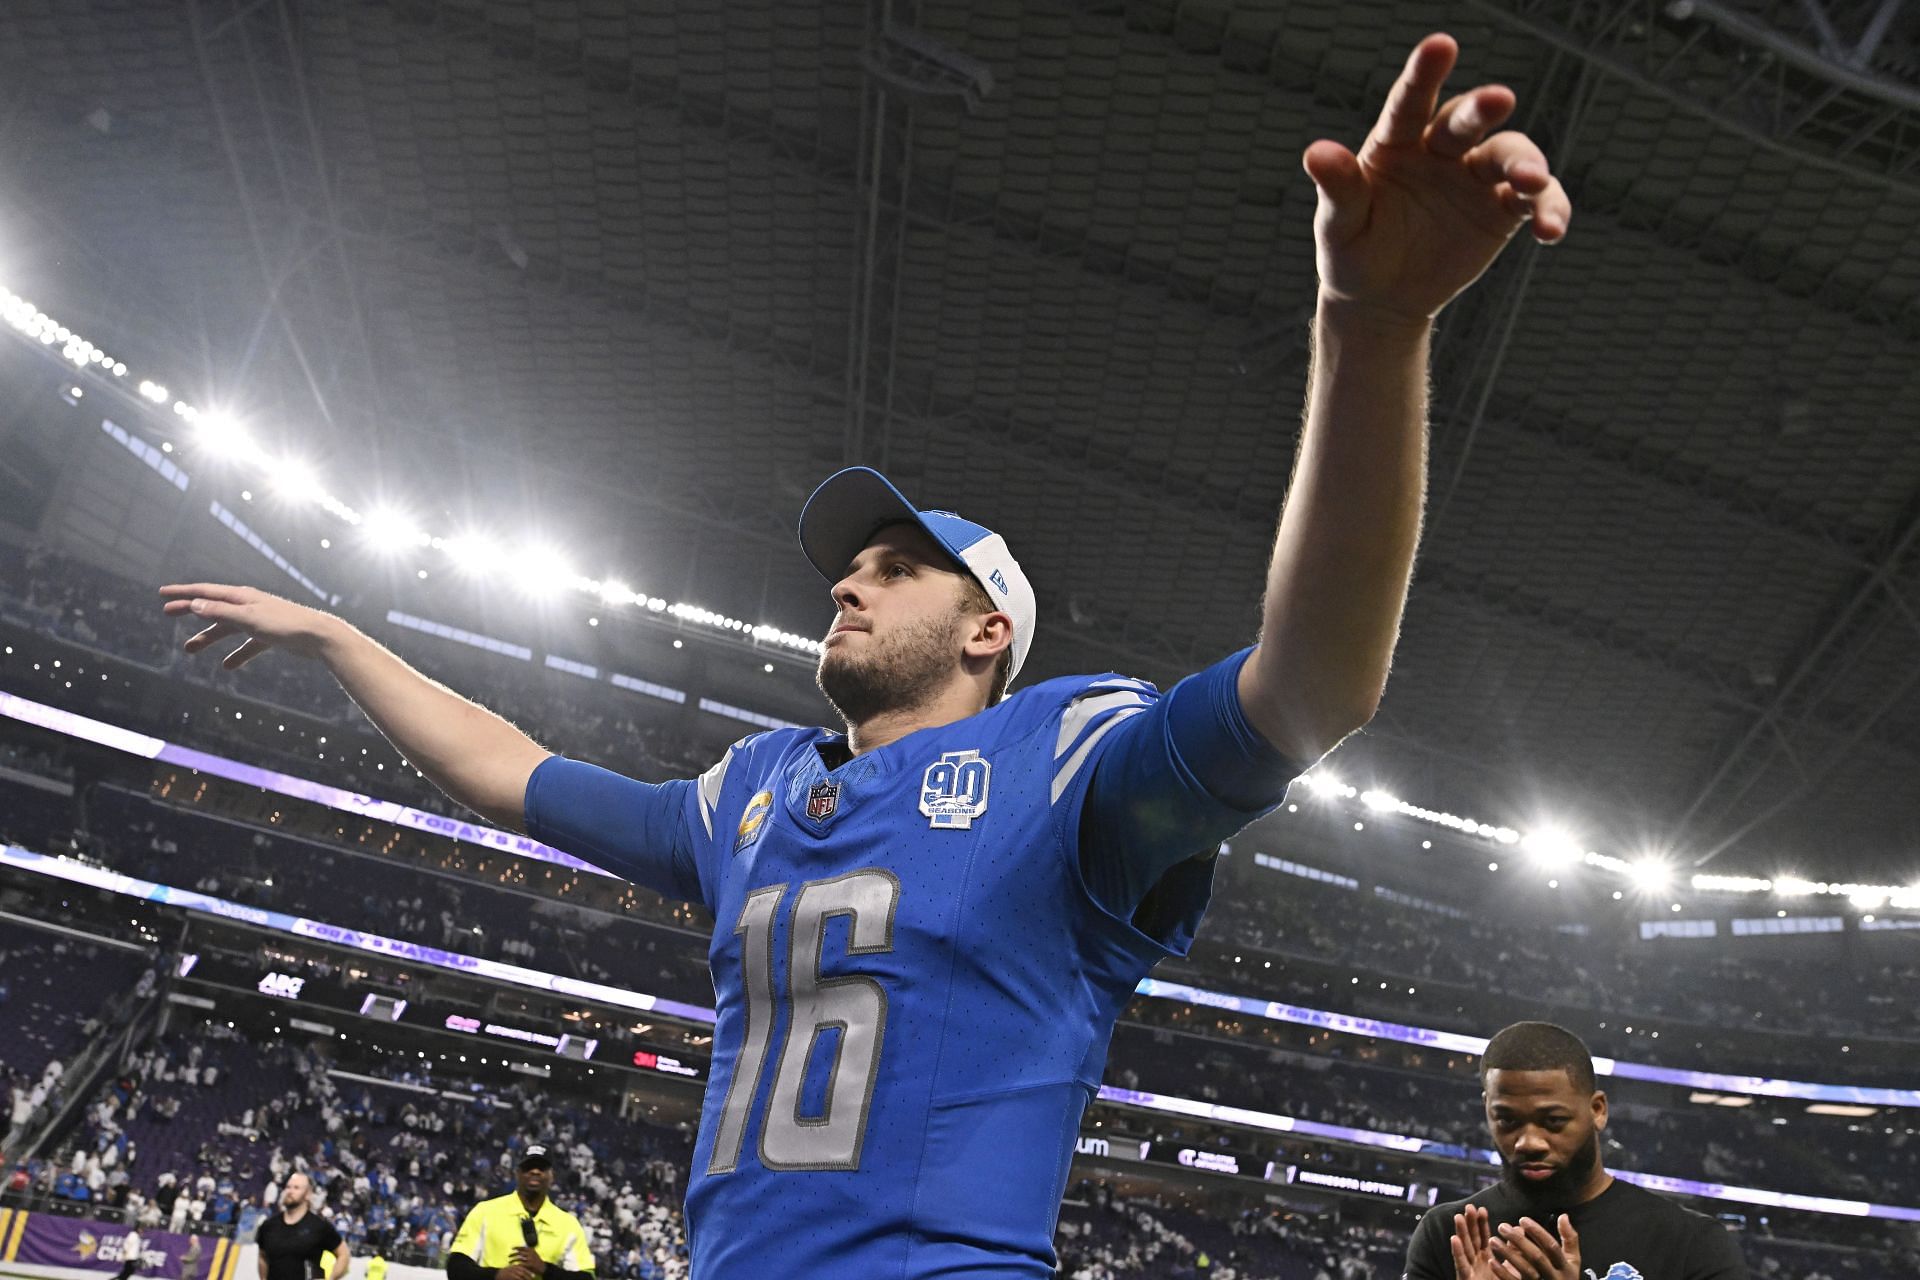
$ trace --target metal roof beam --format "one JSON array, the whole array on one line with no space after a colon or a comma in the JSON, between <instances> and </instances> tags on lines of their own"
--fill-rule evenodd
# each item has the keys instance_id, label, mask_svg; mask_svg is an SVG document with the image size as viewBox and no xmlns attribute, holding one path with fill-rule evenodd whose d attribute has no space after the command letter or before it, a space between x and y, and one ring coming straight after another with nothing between
<instances>
[{"instance_id":1,"label":"metal roof beam","mask_svg":"<svg viewBox=\"0 0 1920 1280\"><path fill-rule=\"evenodd\" d=\"M1791 743L1794 727L1811 725L1843 735L1844 746L1827 754L1829 765L1773 798L1765 808L1728 831L1722 830L1695 862L1704 865L1745 835L1798 800L1836 767L1837 761L1878 726L1920 682L1920 661L1905 676L1863 708L1832 708L1833 694L1886 625L1912 625L1912 615L1896 581L1920 548L1920 495L1915 496L1903 521L1886 539L1883 552L1834 607L1819 615L1824 621L1797 646L1798 658L1743 735L1722 755L1675 825L1675 846L1710 822L1723 827L1743 799L1779 756L1782 743Z\"/></svg>"},{"instance_id":2,"label":"metal roof beam","mask_svg":"<svg viewBox=\"0 0 1920 1280\"><path fill-rule=\"evenodd\" d=\"M1471 6L1500 22L1575 53L1635 87L1764 148L1857 180L1918 196L1920 190L1920 91L1834 63L1713 0L1643 0L1615 5L1568 5L1562 0L1469 0ZM1670 35L1665 43L1651 37L1656 31ZM1693 15L1712 21L1693 25Z\"/></svg>"}]
</instances>

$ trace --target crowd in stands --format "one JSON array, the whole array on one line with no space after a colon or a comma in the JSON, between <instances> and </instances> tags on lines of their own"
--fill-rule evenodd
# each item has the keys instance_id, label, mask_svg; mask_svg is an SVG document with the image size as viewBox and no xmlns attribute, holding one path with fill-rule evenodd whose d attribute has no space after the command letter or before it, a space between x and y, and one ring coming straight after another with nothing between
<instances>
[{"instance_id":1,"label":"crowd in stands","mask_svg":"<svg viewBox=\"0 0 1920 1280\"><path fill-rule=\"evenodd\" d=\"M25 1125L45 1104L61 1102L66 1067L101 1027L100 1017L111 995L138 985L148 964L144 956L0 920L0 1098L7 1106L0 1120L0 1137Z\"/></svg>"},{"instance_id":2,"label":"crowd in stands","mask_svg":"<svg viewBox=\"0 0 1920 1280\"><path fill-rule=\"evenodd\" d=\"M1311 1054L1287 1053L1278 1061L1255 1045L1223 1036L1172 1035L1151 1023L1163 1002L1135 1000L1116 1032L1109 1057L1108 1080L1122 1087L1188 1097L1330 1124L1388 1132L1481 1149L1489 1147L1478 1079L1363 1063L1331 1043ZM1702 1107L1648 1094L1645 1101L1625 1101L1629 1094L1614 1086L1614 1106L1604 1141L1610 1167L1808 1194L1853 1196L1883 1202L1920 1205L1920 1140L1907 1134L1911 1122L1864 1124L1834 1118L1795 1116L1784 1129L1772 1109Z\"/></svg>"},{"instance_id":3,"label":"crowd in stands","mask_svg":"<svg viewBox=\"0 0 1920 1280\"><path fill-rule=\"evenodd\" d=\"M1167 1277L1171 1280L1322 1280L1364 1280L1398 1274L1406 1251L1404 1235L1390 1227L1341 1222L1324 1215L1242 1209L1203 1214L1160 1195L1116 1195L1103 1180L1085 1179L1070 1189L1061 1216L1056 1243L1062 1280L1124 1280L1128 1277Z\"/></svg>"},{"instance_id":4,"label":"crowd in stands","mask_svg":"<svg viewBox=\"0 0 1920 1280\"><path fill-rule=\"evenodd\" d=\"M120 1213L149 1228L229 1230L272 1202L291 1171L309 1172L321 1187L323 1208L361 1252L378 1246L388 1256L437 1266L465 1208L506 1187L515 1147L533 1133L551 1137L565 1150L563 1199L583 1215L605 1275L648 1280L685 1275L684 1227L677 1209L689 1148L687 1132L627 1121L589 1098L553 1098L539 1086L476 1088L410 1057L342 1063L284 1037L251 1039L219 1022L180 1027L142 1050L88 1102L83 1124L56 1158L23 1173L41 1195L62 1197L93 1213ZM1394 1274L1405 1232L1307 1213L1200 1211L1154 1197L1112 1197L1097 1183L1074 1191L1061 1222L1062 1275L1114 1280L1128 1276L1207 1276L1216 1280L1313 1280ZM1313 1113L1317 1083L1376 1112L1403 1102L1411 1112L1467 1114L1461 1099L1447 1103L1445 1082L1404 1082L1405 1090L1341 1082L1355 1073L1321 1072L1291 1100L1297 1113ZM1867 1254L1815 1258L1836 1279L1884 1280L1892 1275ZM1221 1135L1181 1122L1152 1129L1157 1142L1221 1143ZM1211 1080L1207 1051L1189 1058L1181 1089ZM1785 1278L1813 1272L1757 1265L1757 1274ZM1304 1073L1276 1071L1290 1089ZM1115 1046L1130 1061L1144 1061L1132 1046ZM1609 1147L1609 1166L1633 1167ZM1366 1116L1324 1111L1342 1122Z\"/></svg>"},{"instance_id":5,"label":"crowd in stands","mask_svg":"<svg viewBox=\"0 0 1920 1280\"><path fill-rule=\"evenodd\" d=\"M1837 985L1790 966L1757 964L1753 958L1695 944L1684 952L1687 982L1671 982L1669 966L1686 942L1624 948L1589 936L1574 944L1548 926L1509 919L1490 921L1456 909L1444 913L1393 901L1381 894L1280 874L1241 878L1240 884L1259 891L1221 898L1212 914L1213 939L1267 955L1323 961L1413 983L1438 983L1480 991L1504 992L1567 1009L1630 1009L1641 1015L1707 1026L1740 1027L1822 1034L1920 1035L1920 1006L1898 995L1920 981L1920 964L1862 961L1856 981Z\"/></svg>"},{"instance_id":6,"label":"crowd in stands","mask_svg":"<svg viewBox=\"0 0 1920 1280\"><path fill-rule=\"evenodd\" d=\"M688 1264L678 1199L690 1148L690 1134L621 1117L599 1100L558 1097L534 1084L489 1088L435 1077L428 1063L367 1062L345 1075L315 1048L277 1037L254 1040L218 1021L187 1026L138 1053L125 1071L90 1100L85 1122L63 1154L23 1170L33 1190L150 1229L228 1233L275 1204L290 1174L302 1171L314 1181L318 1206L360 1255L377 1249L390 1259L439 1266L467 1209L510 1188L516 1149L543 1138L561 1152L561 1184L555 1196L575 1208L590 1236L602 1276L633 1280L684 1280Z\"/></svg>"},{"instance_id":7,"label":"crowd in stands","mask_svg":"<svg viewBox=\"0 0 1920 1280\"><path fill-rule=\"evenodd\" d=\"M87 808L94 830L116 834L89 838L92 851L114 869L236 900L439 946L641 989L692 1003L711 1002L700 941L529 894L465 885L374 857L351 855L103 786L92 790ZM1476 1083L1470 1076L1447 1080L1341 1061L1337 1046L1281 1070L1265 1062L1260 1033L1276 1030L1199 1006L1137 999L1117 1035L1108 1078L1119 1084L1349 1126L1387 1129L1463 1146L1485 1146ZM1920 1201L1920 1148L1903 1132L1822 1122L1815 1142L1785 1142L1760 1113L1622 1109L1610 1134L1610 1156L1620 1167L1821 1194L1847 1193L1885 1200ZM1189 1032L1177 1038L1141 1023Z\"/></svg>"},{"instance_id":8,"label":"crowd in stands","mask_svg":"<svg viewBox=\"0 0 1920 1280\"><path fill-rule=\"evenodd\" d=\"M180 809L106 786L93 791L87 813L95 835L89 843L104 864L144 879L190 888L218 897L434 946L710 1006L713 994L702 943L685 934L640 925L552 897L473 884L380 858L346 854L318 844Z\"/></svg>"},{"instance_id":9,"label":"crowd in stands","mask_svg":"<svg viewBox=\"0 0 1920 1280\"><path fill-rule=\"evenodd\" d=\"M119 832L125 855L106 854L108 865L150 879L184 884L212 894L427 943L612 982L695 1003L711 1002L700 940L520 893L462 885L366 855L349 855L105 787L94 792L89 811L98 829ZM1331 1037L1311 1052L1299 1051L1301 1031L1197 1005L1145 998L1134 1000L1116 1033L1107 1076L1111 1083L1335 1124L1404 1133L1465 1147L1486 1146L1477 1079L1431 1066L1396 1068L1353 1051L1371 1042ZM1920 1147L1904 1131L1799 1117L1791 1134L1774 1128L1766 1113L1663 1104L1617 1105L1608 1138L1608 1158L1619 1167L1817 1194L1851 1194L1893 1202L1920 1202Z\"/></svg>"},{"instance_id":10,"label":"crowd in stands","mask_svg":"<svg viewBox=\"0 0 1920 1280\"><path fill-rule=\"evenodd\" d=\"M87 1207L150 1229L227 1231L275 1203L290 1174L304 1171L317 1185L317 1205L362 1256L377 1249L387 1258L441 1267L460 1219L475 1202L508 1190L518 1147L543 1137L561 1153L555 1197L580 1216L594 1247L600 1275L621 1280L685 1280L688 1265L680 1196L691 1149L691 1133L620 1116L609 1103L532 1084L484 1085L411 1057L342 1061L282 1038L259 1040L212 1022L182 1027L144 1050L90 1102L85 1123L59 1157L29 1171L39 1188L88 1201L88 1183L106 1182ZM1069 1189L1056 1241L1063 1280L1352 1280L1397 1274L1411 1218L1351 1217L1233 1201L1196 1205L1193 1191L1116 1194L1102 1177L1085 1177ZM1891 1280L1900 1244L1874 1239L1881 1253L1772 1239L1756 1228L1743 1241L1757 1276L1780 1280L1823 1273L1835 1280Z\"/></svg>"}]
</instances>

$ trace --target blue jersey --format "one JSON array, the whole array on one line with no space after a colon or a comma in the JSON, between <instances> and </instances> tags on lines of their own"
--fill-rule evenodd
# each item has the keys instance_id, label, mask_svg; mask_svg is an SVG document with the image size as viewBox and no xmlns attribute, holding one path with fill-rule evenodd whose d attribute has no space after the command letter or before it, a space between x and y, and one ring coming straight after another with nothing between
<instances>
[{"instance_id":1,"label":"blue jersey","mask_svg":"<svg viewBox=\"0 0 1920 1280\"><path fill-rule=\"evenodd\" d=\"M1255 800L1204 778L1216 742L1182 752L1175 705L1219 704L1244 654L1162 696L1150 685L1116 676L1052 679L962 721L924 729L829 769L840 735L795 728L745 738L698 781L649 785L555 756L535 769L525 801L530 834L637 882L709 908L717 921L708 953L718 999L712 1070L685 1203L697 1280L1052 1276L1054 1227L1083 1112L1099 1083L1113 1024L1138 982L1160 958L1187 951L1209 896L1216 844L1285 794L1269 748Z\"/></svg>"}]
</instances>

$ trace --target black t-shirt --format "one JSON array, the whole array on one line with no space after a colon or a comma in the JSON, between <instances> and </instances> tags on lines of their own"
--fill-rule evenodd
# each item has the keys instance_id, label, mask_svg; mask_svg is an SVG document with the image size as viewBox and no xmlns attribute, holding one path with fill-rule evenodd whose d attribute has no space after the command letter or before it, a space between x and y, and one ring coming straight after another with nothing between
<instances>
[{"instance_id":1,"label":"black t-shirt","mask_svg":"<svg viewBox=\"0 0 1920 1280\"><path fill-rule=\"evenodd\" d=\"M323 1253L339 1248L343 1238L327 1219L309 1211L296 1223L288 1224L282 1214L273 1214L262 1221L257 1230L256 1242L266 1262L266 1280L308 1280Z\"/></svg>"},{"instance_id":2,"label":"black t-shirt","mask_svg":"<svg viewBox=\"0 0 1920 1280\"><path fill-rule=\"evenodd\" d=\"M1599 1197L1565 1209L1580 1240L1582 1274L1592 1280L1749 1280L1749 1273L1733 1234L1720 1222L1617 1178ZM1405 1280L1456 1280L1450 1245L1454 1216L1470 1203L1487 1209L1492 1229L1530 1216L1556 1234L1558 1214L1532 1209L1501 1183L1470 1198L1439 1205L1424 1214L1408 1246Z\"/></svg>"}]
</instances>

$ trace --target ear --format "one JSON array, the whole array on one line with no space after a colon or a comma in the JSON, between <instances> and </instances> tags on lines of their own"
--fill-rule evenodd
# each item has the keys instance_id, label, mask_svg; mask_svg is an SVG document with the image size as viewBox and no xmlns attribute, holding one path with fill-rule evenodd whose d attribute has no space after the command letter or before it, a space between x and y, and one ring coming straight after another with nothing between
<instances>
[{"instance_id":1,"label":"ear","mask_svg":"<svg viewBox=\"0 0 1920 1280\"><path fill-rule=\"evenodd\" d=\"M1595 1091L1592 1097L1591 1105L1595 1129L1603 1131L1607 1128L1609 1116L1609 1105L1607 1096L1604 1091Z\"/></svg>"},{"instance_id":2,"label":"ear","mask_svg":"<svg viewBox=\"0 0 1920 1280\"><path fill-rule=\"evenodd\" d=\"M1009 615L998 611L982 615L970 615L972 621L962 650L968 658L993 660L1012 644L1013 624Z\"/></svg>"}]
</instances>

